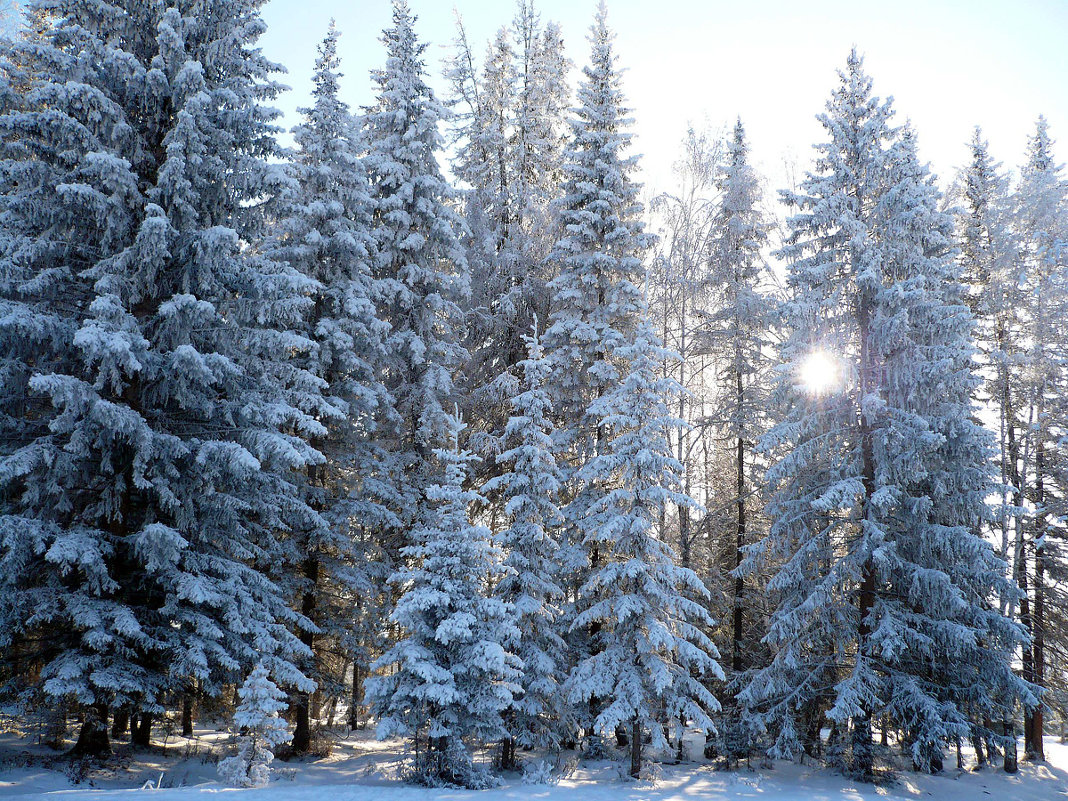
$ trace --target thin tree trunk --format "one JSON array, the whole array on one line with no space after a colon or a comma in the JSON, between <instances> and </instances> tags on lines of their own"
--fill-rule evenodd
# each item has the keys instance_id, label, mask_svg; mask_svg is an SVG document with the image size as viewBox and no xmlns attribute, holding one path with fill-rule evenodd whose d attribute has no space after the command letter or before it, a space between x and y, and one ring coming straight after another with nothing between
<instances>
[{"instance_id":1,"label":"thin tree trunk","mask_svg":"<svg viewBox=\"0 0 1068 801\"><path fill-rule=\"evenodd\" d=\"M1007 410L1007 422L1006 433L1008 453L1008 468L1009 478L1012 485L1012 498L1015 509L1020 510L1023 504L1023 482L1020 467L1020 443L1016 436L1015 415L1006 381L1003 391L1003 402ZM1030 635L1032 631L1032 619L1028 591L1028 576L1024 524L1018 511L1014 521L1015 533L1014 556L1014 577L1023 594L1020 600L1020 621ZM1022 648L1023 679L1033 682L1033 655L1031 646L1026 644Z\"/></svg>"},{"instance_id":2,"label":"thin tree trunk","mask_svg":"<svg viewBox=\"0 0 1068 801\"><path fill-rule=\"evenodd\" d=\"M310 711L311 699L308 692L298 690L294 695L294 731L292 741L292 751L297 754L307 754L311 745ZM303 574L309 588L302 594L301 613L311 621L316 611L319 573L319 558L314 552L303 561ZM315 637L314 632L302 630L299 635L302 643L310 649L314 649Z\"/></svg>"},{"instance_id":3,"label":"thin tree trunk","mask_svg":"<svg viewBox=\"0 0 1068 801\"><path fill-rule=\"evenodd\" d=\"M1034 558L1034 569L1032 631L1033 680L1038 687L1045 688L1045 575L1044 540L1046 533L1046 501L1045 492L1046 452L1045 387L1044 381L1038 394L1037 426L1035 454L1035 528L1033 536ZM1027 759L1044 760L1044 744L1043 740L1044 718L1042 700L1030 712L1030 745Z\"/></svg>"},{"instance_id":4,"label":"thin tree trunk","mask_svg":"<svg viewBox=\"0 0 1068 801\"><path fill-rule=\"evenodd\" d=\"M736 520L734 596L732 670L736 675L743 670L743 606L744 580L738 571L742 562L746 533L745 483L744 458L744 441L739 434L736 446ZM739 373L738 378L739 392L741 388L741 377Z\"/></svg>"},{"instance_id":5,"label":"thin tree trunk","mask_svg":"<svg viewBox=\"0 0 1068 801\"><path fill-rule=\"evenodd\" d=\"M971 735L971 741L976 760L976 764L977 768L982 768L986 766L987 762L987 758L983 740L977 727L973 725Z\"/></svg>"},{"instance_id":6,"label":"thin tree trunk","mask_svg":"<svg viewBox=\"0 0 1068 801\"><path fill-rule=\"evenodd\" d=\"M363 698L362 675L361 667L359 659L354 656L352 672L351 702L348 722L351 730L355 730L359 728L360 724L359 717L359 709L362 703Z\"/></svg>"},{"instance_id":7,"label":"thin tree trunk","mask_svg":"<svg viewBox=\"0 0 1068 801\"><path fill-rule=\"evenodd\" d=\"M636 714L632 721L632 725L630 749L631 762L630 769L630 775L634 778L639 778L641 770L641 754L642 750L641 733L641 726Z\"/></svg>"},{"instance_id":8,"label":"thin tree trunk","mask_svg":"<svg viewBox=\"0 0 1068 801\"><path fill-rule=\"evenodd\" d=\"M1033 636L1033 623L1028 586L1027 553L1023 521L1017 518L1016 581L1021 591L1020 606L1020 621L1030 637L1030 641L1022 646L1022 678L1029 683L1034 683ZM1032 734L1033 712L1028 709L1024 709L1024 740L1025 756L1029 758L1033 751Z\"/></svg>"},{"instance_id":9,"label":"thin tree trunk","mask_svg":"<svg viewBox=\"0 0 1068 801\"><path fill-rule=\"evenodd\" d=\"M680 566L686 569L692 568L691 543L691 528L690 507L685 504L678 504L677 509L679 521L680 556ZM688 486L683 490L689 498L689 490Z\"/></svg>"},{"instance_id":10,"label":"thin tree trunk","mask_svg":"<svg viewBox=\"0 0 1068 801\"><path fill-rule=\"evenodd\" d=\"M680 563L683 568L692 568L690 507L686 504L680 504L676 506L679 521ZM687 336L686 307L687 297L685 289L681 294L679 314L680 318L680 344L679 353L683 356L678 362L680 387L687 388L686 365L689 358ZM686 436L685 429L679 429L677 433L676 457L680 464L687 465ZM686 392L677 392L678 416L679 420L688 420L687 411L687 402L688 396ZM684 471L684 492L687 498L690 497L690 471L687 467ZM666 321L667 313L665 310L665 336L662 342L667 343L666 332Z\"/></svg>"},{"instance_id":11,"label":"thin tree trunk","mask_svg":"<svg viewBox=\"0 0 1068 801\"><path fill-rule=\"evenodd\" d=\"M1030 634L1031 617L1027 589L1027 569L1024 542L1023 522L1018 511L1022 506L1023 492L1020 464L1020 445L1016 435L1016 416L1007 372L1004 372L1001 383L1001 407L1004 430L1003 481L1006 476L1011 486L1011 499L1016 510L1013 521L1014 531L1013 563L1012 568L1013 576L1022 592L1019 610L1019 620ZM1012 715L1007 713L1003 723L1003 735L1012 739L1006 743L1004 758L1004 770L1008 773L1016 773L1018 769L1017 750ZM1024 679L1030 681L1033 677L1032 647L1026 643L1021 648L1022 673ZM999 343L1004 351L1008 346L1004 330L999 329ZM1028 723L1025 710L1025 742L1029 740ZM1010 615L1016 610L1010 606Z\"/></svg>"},{"instance_id":12,"label":"thin tree trunk","mask_svg":"<svg viewBox=\"0 0 1068 801\"><path fill-rule=\"evenodd\" d=\"M874 605L876 584L876 574L870 557L862 564L858 601L857 661L867 658L868 642L871 633L868 617ZM853 742L852 755L854 767L866 781L874 778L874 758L872 742L871 709L864 708L853 719ZM864 490L864 496L861 520L867 520L872 513L870 501L875 492L875 480L874 435L866 415L860 411L861 480ZM866 299L862 299L858 315L860 335L860 383L859 392L861 401L876 390L869 339L869 310Z\"/></svg>"},{"instance_id":13,"label":"thin tree trunk","mask_svg":"<svg viewBox=\"0 0 1068 801\"><path fill-rule=\"evenodd\" d=\"M194 703L194 695L191 689L182 695L182 714L181 727L182 737L191 738L194 733L193 721Z\"/></svg>"}]
</instances>

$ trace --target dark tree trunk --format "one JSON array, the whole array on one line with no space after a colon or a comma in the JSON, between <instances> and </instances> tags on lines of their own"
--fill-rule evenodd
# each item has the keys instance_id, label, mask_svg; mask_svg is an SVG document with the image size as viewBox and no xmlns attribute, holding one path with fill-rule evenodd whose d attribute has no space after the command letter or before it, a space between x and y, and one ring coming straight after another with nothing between
<instances>
[{"instance_id":1,"label":"dark tree trunk","mask_svg":"<svg viewBox=\"0 0 1068 801\"><path fill-rule=\"evenodd\" d=\"M691 530L690 507L685 504L680 504L677 508L679 518L680 562L681 567L689 569L691 565Z\"/></svg>"},{"instance_id":2,"label":"dark tree trunk","mask_svg":"<svg viewBox=\"0 0 1068 801\"><path fill-rule=\"evenodd\" d=\"M1006 719L1003 724L1003 734L1006 739L1004 755L1004 771L1010 774L1014 774L1018 771L1017 748L1016 736L1012 719Z\"/></svg>"},{"instance_id":3,"label":"dark tree trunk","mask_svg":"<svg viewBox=\"0 0 1068 801\"><path fill-rule=\"evenodd\" d=\"M116 710L113 718L113 722L111 732L111 738L116 739L121 738L128 733L130 722L130 712L128 706L123 706Z\"/></svg>"},{"instance_id":4,"label":"dark tree trunk","mask_svg":"<svg viewBox=\"0 0 1068 801\"><path fill-rule=\"evenodd\" d=\"M359 717L359 709L362 703L363 698L362 675L361 666L358 658L354 658L352 671L351 703L349 713L348 724L351 730L355 730L359 728L360 724Z\"/></svg>"},{"instance_id":5,"label":"dark tree trunk","mask_svg":"<svg viewBox=\"0 0 1068 801\"><path fill-rule=\"evenodd\" d=\"M82 725L77 741L68 753L72 756L77 757L103 758L111 755L112 751L108 734L108 709L106 704L96 704L85 709Z\"/></svg>"},{"instance_id":6,"label":"dark tree trunk","mask_svg":"<svg viewBox=\"0 0 1068 801\"><path fill-rule=\"evenodd\" d=\"M983 722L984 733L983 737L983 741L985 745L988 762L992 763L1002 756L1002 750L993 736L994 724L989 718L984 717Z\"/></svg>"},{"instance_id":7,"label":"dark tree trunk","mask_svg":"<svg viewBox=\"0 0 1068 801\"><path fill-rule=\"evenodd\" d=\"M194 713L194 696L192 691L188 691L182 695L182 708L181 731L183 737L189 738L193 737L194 731L193 723Z\"/></svg>"},{"instance_id":8,"label":"dark tree trunk","mask_svg":"<svg viewBox=\"0 0 1068 801\"><path fill-rule=\"evenodd\" d=\"M300 755L305 754L310 750L311 742L310 710L311 704L310 693L298 690L294 695L293 709L294 713L294 729L291 747L294 753ZM311 621L316 613L319 570L319 557L313 554L303 562L303 572L308 588L302 596L301 613ZM313 632L302 630L299 635L302 642L310 649L314 648L315 640Z\"/></svg>"},{"instance_id":9,"label":"dark tree trunk","mask_svg":"<svg viewBox=\"0 0 1068 801\"><path fill-rule=\"evenodd\" d=\"M336 694L332 694L327 704L327 728L332 728L334 725L339 699L339 698Z\"/></svg>"},{"instance_id":10,"label":"dark tree trunk","mask_svg":"<svg viewBox=\"0 0 1068 801\"><path fill-rule=\"evenodd\" d=\"M974 726L971 734L971 741L976 760L976 765L978 769L986 766L987 762L986 749L985 751L983 740L977 728Z\"/></svg>"},{"instance_id":11,"label":"dark tree trunk","mask_svg":"<svg viewBox=\"0 0 1068 801\"><path fill-rule=\"evenodd\" d=\"M864 780L872 780L874 776L874 756L872 742L871 710L863 709L853 720L852 762L854 768ZM866 658L871 631L868 617L874 605L876 586L876 573L870 558L863 564L858 599L857 659ZM861 518L868 520L872 513L870 501L875 492L875 475L874 436L870 422L862 411L860 418L860 440L862 464L861 480L865 491ZM862 299L858 319L860 331L860 385L859 392L861 399L877 391L869 341L869 309L866 301Z\"/></svg>"},{"instance_id":12,"label":"dark tree trunk","mask_svg":"<svg viewBox=\"0 0 1068 801\"><path fill-rule=\"evenodd\" d=\"M1022 678L1029 682L1034 682L1033 639L1034 631L1028 589L1029 582L1027 561L1026 535L1023 530L1023 520L1019 517L1015 517L1016 536L1014 576L1022 592L1019 609L1020 621L1030 636L1030 641L1021 646ZM1016 436L1015 413L1013 409L1007 381L1003 390L1002 404L1006 411L1006 434L1008 457L1008 475L1012 486L1013 504L1018 509L1023 507L1024 498L1020 468L1020 444ZM1032 754L1032 716L1030 710L1024 710L1024 726L1025 754ZM1015 773L1015 748L1013 757Z\"/></svg>"},{"instance_id":13,"label":"dark tree trunk","mask_svg":"<svg viewBox=\"0 0 1068 801\"><path fill-rule=\"evenodd\" d=\"M736 676L744 670L743 655L743 606L744 580L737 572L742 562L746 533L745 481L744 458L744 442L739 434L736 445L736 521L735 556L734 565L736 573L734 581L733 637L732 650L732 669ZM737 378L737 387L739 394L743 391L740 372Z\"/></svg>"},{"instance_id":14,"label":"dark tree trunk","mask_svg":"<svg viewBox=\"0 0 1068 801\"><path fill-rule=\"evenodd\" d=\"M1025 538L1021 537L1020 545L1016 568L1017 583L1022 593L1020 601L1020 621L1029 635L1029 641L1022 646L1022 677L1025 681L1033 683L1035 679L1033 653L1034 635L1033 618L1031 612L1027 560L1027 550ZM1033 715L1032 710L1024 708L1024 741L1025 757L1029 758L1033 751L1032 737L1033 733ZM1018 525L1022 525L1022 521L1018 521Z\"/></svg>"},{"instance_id":15,"label":"dark tree trunk","mask_svg":"<svg viewBox=\"0 0 1068 801\"><path fill-rule=\"evenodd\" d=\"M634 778L639 778L641 770L641 757L642 747L641 728L639 720L636 715L632 720L630 750L630 775Z\"/></svg>"},{"instance_id":16,"label":"dark tree trunk","mask_svg":"<svg viewBox=\"0 0 1068 801\"><path fill-rule=\"evenodd\" d=\"M141 712L136 722L131 731L131 742L135 747L148 749L150 747L151 741L151 731L153 720L153 714L149 712Z\"/></svg>"},{"instance_id":17,"label":"dark tree trunk","mask_svg":"<svg viewBox=\"0 0 1068 801\"><path fill-rule=\"evenodd\" d=\"M502 740L501 745L501 769L507 771L513 771L517 769L516 748L516 743L513 738L508 737Z\"/></svg>"},{"instance_id":18,"label":"dark tree trunk","mask_svg":"<svg viewBox=\"0 0 1068 801\"><path fill-rule=\"evenodd\" d=\"M1040 423L1036 448L1036 473L1035 504L1037 510L1034 537L1034 583L1033 588L1034 600L1032 622L1033 644L1033 681L1041 688L1045 688L1045 577L1044 538L1047 534L1045 506L1047 501L1045 494L1045 481L1046 459L1044 435L1045 424ZM1030 711L1030 746L1028 750L1028 760L1044 760L1044 716L1042 702ZM1040 403L1038 416L1040 420L1045 420L1044 405Z\"/></svg>"}]
</instances>

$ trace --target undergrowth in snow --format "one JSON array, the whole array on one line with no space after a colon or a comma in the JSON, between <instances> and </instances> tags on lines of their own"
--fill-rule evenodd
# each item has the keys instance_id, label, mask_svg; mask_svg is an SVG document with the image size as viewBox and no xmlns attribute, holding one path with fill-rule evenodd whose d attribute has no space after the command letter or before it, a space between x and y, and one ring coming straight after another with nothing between
<instances>
[{"instance_id":1,"label":"undergrowth in snow","mask_svg":"<svg viewBox=\"0 0 1068 801\"><path fill-rule=\"evenodd\" d=\"M557 758L531 753L521 753L522 771L505 774L502 785L482 792L408 786L401 779L409 758L401 741L376 741L371 731L335 732L335 746L328 757L277 764L268 787L246 790L230 789L217 780L215 762L236 747L229 734L203 727L190 739L178 737L155 741L151 752L133 752L121 744L107 764L73 762L59 753L12 733L0 734L0 800L61 795L69 801L130 801L149 792L160 801L207 801L206 793L230 792L255 793L248 801L508 801L687 801L691 799L778 801L971 801L1051 801L1068 798L1068 746L1047 737L1048 763L1021 763L1020 772L1012 777L994 769L956 771L954 754L947 754L946 771L934 777L901 770L890 783L874 786L856 783L806 759L803 765L777 760L770 769L757 766L721 771L700 756L701 737L689 734L687 760L678 764L659 763L655 780L627 781L623 752L614 760L585 761L569 751ZM491 754L481 754L480 759L489 766Z\"/></svg>"}]
</instances>

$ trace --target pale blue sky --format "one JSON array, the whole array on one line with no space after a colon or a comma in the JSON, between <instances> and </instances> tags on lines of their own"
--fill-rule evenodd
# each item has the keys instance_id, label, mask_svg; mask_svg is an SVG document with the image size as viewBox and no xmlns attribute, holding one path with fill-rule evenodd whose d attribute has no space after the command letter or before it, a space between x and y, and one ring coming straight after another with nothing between
<instances>
[{"instance_id":1,"label":"pale blue sky","mask_svg":"<svg viewBox=\"0 0 1068 801\"><path fill-rule=\"evenodd\" d=\"M982 125L996 157L1012 168L1021 162L1026 139L1039 112L1049 117L1061 161L1068 161L1068 0L751 0L745 3L716 0L609 0L609 23L616 31L620 64L626 69L625 90L636 121L637 145L650 189L667 188L670 167L688 122L721 126L741 114L751 137L754 158L778 189L785 179L782 158L794 158L802 170L810 167L810 147L822 134L814 115L821 111L852 44L858 45L880 96L894 95L899 120L910 117L918 130L922 154L943 178L966 158L965 144L975 124ZM316 45L333 15L341 31L344 98L355 107L372 101L368 70L383 63L383 49L377 37L390 20L390 0L269 0L262 11L269 28L261 43L267 55L289 67L285 81L294 89L279 101L288 126L296 120L295 108L306 101ZM453 3L446 0L410 0L420 37L429 44L428 59L435 87L444 92L441 67L455 32ZM570 57L580 66L588 54L585 38L596 0L538 0L542 18L561 22ZM512 0L454 0L479 55L496 28L511 22L515 9Z\"/></svg>"}]
</instances>

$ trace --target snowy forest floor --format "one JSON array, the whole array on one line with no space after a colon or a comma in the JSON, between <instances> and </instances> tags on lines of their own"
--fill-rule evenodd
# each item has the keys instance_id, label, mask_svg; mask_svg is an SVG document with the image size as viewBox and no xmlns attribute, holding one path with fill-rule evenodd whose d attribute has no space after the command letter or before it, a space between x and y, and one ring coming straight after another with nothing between
<instances>
[{"instance_id":1,"label":"snowy forest floor","mask_svg":"<svg viewBox=\"0 0 1068 801\"><path fill-rule=\"evenodd\" d=\"M370 732L338 733L329 756L288 763L276 762L277 772L269 788L233 791L216 781L215 760L227 749L228 735L202 728L192 740L176 737L155 741L152 752L132 752L120 744L110 766L92 769L76 783L69 759L14 733L0 734L0 801L26 797L59 796L78 801L126 801L148 791L160 801L198 801L220 791L250 794L245 801L464 801L686 801L690 799L748 799L752 801L898 801L928 799L936 801L1043 801L1068 798L1068 746L1047 737L1047 764L1021 763L1020 772L1012 777L994 769L958 772L954 767L935 777L901 771L891 783L875 787L855 783L817 765L777 762L772 769L717 770L705 759L663 766L657 783L621 781L621 761L578 761L573 772L554 786L524 784L520 775L507 776L503 787L479 792L423 789L404 785L397 777L406 755L399 741L376 742ZM688 744L691 757L700 754L701 736L695 732ZM955 765L955 754L947 754L947 766Z\"/></svg>"}]
</instances>

